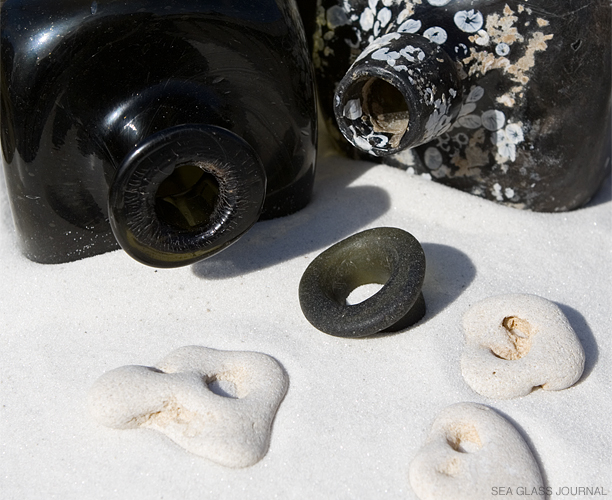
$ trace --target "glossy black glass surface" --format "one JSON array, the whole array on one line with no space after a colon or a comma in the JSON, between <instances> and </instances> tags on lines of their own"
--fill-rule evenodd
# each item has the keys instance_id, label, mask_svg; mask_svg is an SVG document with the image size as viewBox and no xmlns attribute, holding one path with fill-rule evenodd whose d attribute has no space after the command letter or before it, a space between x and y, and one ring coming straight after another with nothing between
<instances>
[{"instance_id":1,"label":"glossy black glass surface","mask_svg":"<svg viewBox=\"0 0 612 500\"><path fill-rule=\"evenodd\" d=\"M7 0L2 3L2 145L7 183L15 222L24 253L35 261L49 263L69 261L118 248L117 238L125 249L143 263L164 267L183 265L213 254L240 236L256 219L286 215L303 207L311 197L316 149L316 110L312 72L303 29L295 2L283 0L186 0L176 1L58 0ZM147 251L129 251L136 233L132 227L123 228L126 236L118 239L111 229L114 207L108 196L122 169L140 177L125 180L125 187L157 183L142 191L148 218L163 225L164 242L139 241ZM186 172L195 165L203 170L220 193L204 195L197 185L199 177L183 176L190 184L168 190L172 180L164 182L177 168ZM246 189L253 197L247 211L239 198L231 210L224 206L234 182L254 187ZM183 148L180 154L166 144L169 136L181 142L186 126L192 126L185 141L203 146ZM151 144L163 144L166 154L155 158L164 165L155 165L141 155L153 152ZM241 152L232 161L246 161L244 170L234 164L230 183L223 167L238 148ZM189 210L208 212L196 216L197 224L181 222L180 211L190 221ZM201 239L207 250L199 251L183 239ZM217 241L217 226L226 228L222 241ZM121 224L121 216L117 217L113 227ZM195 202L182 203L195 196ZM149 245L156 248L150 256Z\"/></svg>"}]
</instances>

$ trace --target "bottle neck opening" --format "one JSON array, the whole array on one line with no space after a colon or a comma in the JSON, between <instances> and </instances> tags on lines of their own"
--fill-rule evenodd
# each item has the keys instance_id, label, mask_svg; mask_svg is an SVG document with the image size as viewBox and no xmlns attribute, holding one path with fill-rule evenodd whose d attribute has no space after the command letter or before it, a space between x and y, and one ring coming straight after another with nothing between
<instances>
[{"instance_id":1,"label":"bottle neck opening","mask_svg":"<svg viewBox=\"0 0 612 500\"><path fill-rule=\"evenodd\" d=\"M210 167L200 162L177 166L169 176L161 182L155 194L155 211L160 221L168 226L187 231L195 230L209 224L219 200L220 187L217 178L208 171Z\"/></svg>"},{"instance_id":2,"label":"bottle neck opening","mask_svg":"<svg viewBox=\"0 0 612 500\"><path fill-rule=\"evenodd\" d=\"M366 80L361 89L361 100L363 107L364 121L369 122L374 133L383 133L389 136L389 147L397 148L402 138L408 129L410 116L408 104L400 90L390 83L380 78L373 77Z\"/></svg>"},{"instance_id":3,"label":"bottle neck opening","mask_svg":"<svg viewBox=\"0 0 612 500\"><path fill-rule=\"evenodd\" d=\"M340 99L336 111L336 116L340 129L347 139L358 148L364 151L377 156L391 154L399 150L403 140L410 130L413 111L403 92L389 75L379 72L365 73L346 79L341 92L336 94Z\"/></svg>"},{"instance_id":4,"label":"bottle neck opening","mask_svg":"<svg viewBox=\"0 0 612 500\"><path fill-rule=\"evenodd\" d=\"M390 33L370 43L354 62L337 86L334 99L334 111L339 128L347 140L360 150L374 156L387 156L425 143L442 134L451 127L460 107L462 98L461 83L455 63L438 45L421 36L408 33Z\"/></svg>"},{"instance_id":5,"label":"bottle neck opening","mask_svg":"<svg viewBox=\"0 0 612 500\"><path fill-rule=\"evenodd\" d=\"M216 126L188 124L173 127L157 132L140 143L124 158L116 173L109 192L109 216L112 230L118 242L127 253L142 263L156 267L177 267L191 264L215 254L235 241L257 221L261 213L266 194L266 173L258 156L248 143L230 131Z\"/></svg>"}]
</instances>

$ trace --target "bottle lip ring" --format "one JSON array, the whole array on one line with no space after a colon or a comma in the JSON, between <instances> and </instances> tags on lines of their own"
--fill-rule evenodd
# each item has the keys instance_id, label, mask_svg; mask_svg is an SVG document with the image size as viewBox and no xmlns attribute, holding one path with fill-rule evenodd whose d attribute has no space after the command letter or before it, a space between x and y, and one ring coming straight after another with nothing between
<instances>
[{"instance_id":1,"label":"bottle lip ring","mask_svg":"<svg viewBox=\"0 0 612 500\"><path fill-rule=\"evenodd\" d=\"M191 264L216 253L235 241L259 219L266 194L266 173L256 152L242 138L224 128L208 125L186 124L165 129L150 136L140 143L125 157L117 170L109 191L108 203L110 224L115 237L122 248L131 256L142 263L156 267L177 267ZM213 176L218 183L219 191L216 204L208 222L190 230L178 228L160 219L155 208L157 188L176 168L187 164L194 164Z\"/></svg>"},{"instance_id":2,"label":"bottle lip ring","mask_svg":"<svg viewBox=\"0 0 612 500\"><path fill-rule=\"evenodd\" d=\"M304 272L299 285L299 299L301 308L308 321L319 330L334 336L352 338L369 336L381 332L392 332L404 329L418 322L425 314L425 304L421 290L424 280L426 263L423 248L413 235L399 228L381 227L356 233L334 245L315 258ZM346 298L355 288L368 283L379 283L384 285L377 293L357 304L347 305Z\"/></svg>"}]
</instances>

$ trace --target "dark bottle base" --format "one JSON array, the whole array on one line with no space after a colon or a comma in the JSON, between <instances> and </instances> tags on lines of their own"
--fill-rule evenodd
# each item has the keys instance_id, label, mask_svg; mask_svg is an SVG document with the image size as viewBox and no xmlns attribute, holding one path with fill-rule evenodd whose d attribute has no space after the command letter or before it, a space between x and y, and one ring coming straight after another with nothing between
<instances>
[{"instance_id":1,"label":"dark bottle base","mask_svg":"<svg viewBox=\"0 0 612 500\"><path fill-rule=\"evenodd\" d=\"M186 265L217 252L234 241L258 219L287 215L307 205L311 195L317 143L317 122L313 74L299 12L294 1L262 0L255 4L240 1L184 0L161 3L149 0L91 2L79 0L50 3L44 0L6 0L2 5L2 109L1 130L7 187L20 246L27 257L42 264L67 262L107 252L121 246L142 263L163 267ZM207 126L226 139L231 136L230 145L218 148L216 160L194 147L184 151L190 140L175 131ZM155 161L147 160L158 145L165 152ZM174 146L159 138L173 136Z\"/></svg>"}]
</instances>

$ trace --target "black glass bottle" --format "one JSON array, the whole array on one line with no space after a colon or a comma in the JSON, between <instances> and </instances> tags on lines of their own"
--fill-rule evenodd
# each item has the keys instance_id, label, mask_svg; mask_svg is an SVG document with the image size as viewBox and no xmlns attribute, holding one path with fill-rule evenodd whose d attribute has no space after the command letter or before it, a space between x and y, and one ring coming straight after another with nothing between
<instances>
[{"instance_id":1,"label":"black glass bottle","mask_svg":"<svg viewBox=\"0 0 612 500\"><path fill-rule=\"evenodd\" d=\"M430 0L397 2L392 0L319 0L313 55L322 107L328 126L346 152L430 176L434 180L504 204L537 211L563 211L579 207L592 197L610 170L610 136L611 76L610 5L608 1L566 0Z\"/></svg>"},{"instance_id":2,"label":"black glass bottle","mask_svg":"<svg viewBox=\"0 0 612 500\"><path fill-rule=\"evenodd\" d=\"M312 70L302 23L294 0L167 0L135 0L128 2L116 0L7 0L2 3L1 20L2 147L11 206L22 249L30 259L48 264L70 261L122 247L137 260L156 267L177 267L206 258L233 242L259 219L287 215L305 206L311 197L316 149L316 109Z\"/></svg>"}]
</instances>

